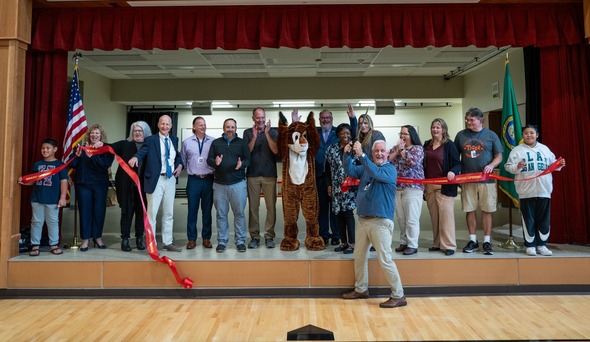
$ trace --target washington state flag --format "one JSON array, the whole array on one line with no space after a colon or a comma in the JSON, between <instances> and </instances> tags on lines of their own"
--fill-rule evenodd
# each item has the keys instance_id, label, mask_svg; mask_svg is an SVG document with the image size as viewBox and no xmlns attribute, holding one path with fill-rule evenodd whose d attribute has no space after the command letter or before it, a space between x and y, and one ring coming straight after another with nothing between
<instances>
[{"instance_id":1,"label":"washington state flag","mask_svg":"<svg viewBox=\"0 0 590 342\"><path fill-rule=\"evenodd\" d=\"M506 177L514 179L514 175L506 171L504 167L509 155L513 148L522 143L522 127L516 98L510 74L509 61L507 56L505 63L505 71L503 95L502 123L501 132L501 140L503 147L503 159L500 165L500 175ZM513 181L499 181L499 187L504 193L510 197L516 208L519 205L517 193Z\"/></svg>"}]
</instances>

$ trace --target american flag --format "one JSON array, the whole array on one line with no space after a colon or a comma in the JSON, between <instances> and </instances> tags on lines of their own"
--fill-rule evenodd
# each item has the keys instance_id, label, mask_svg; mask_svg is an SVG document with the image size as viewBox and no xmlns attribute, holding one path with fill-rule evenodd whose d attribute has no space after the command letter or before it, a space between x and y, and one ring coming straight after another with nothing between
<instances>
[{"instance_id":1,"label":"american flag","mask_svg":"<svg viewBox=\"0 0 590 342\"><path fill-rule=\"evenodd\" d=\"M73 149L83 138L87 130L87 123L81 96L80 94L78 80L78 68L77 64L74 68L74 74L72 82L69 107L67 119L67 125L63 144L64 154L61 160L65 163L70 159Z\"/></svg>"},{"instance_id":2,"label":"american flag","mask_svg":"<svg viewBox=\"0 0 590 342\"><path fill-rule=\"evenodd\" d=\"M78 67L77 64L74 68L74 74L71 87L70 98L66 129L63 146L64 152L62 160L65 164L71 159L73 148L79 143L80 143L87 131L87 123L81 96L80 94L78 80ZM70 203L70 190L68 186L66 198L67 202ZM68 173L71 179L73 175L73 169L69 169Z\"/></svg>"}]
</instances>

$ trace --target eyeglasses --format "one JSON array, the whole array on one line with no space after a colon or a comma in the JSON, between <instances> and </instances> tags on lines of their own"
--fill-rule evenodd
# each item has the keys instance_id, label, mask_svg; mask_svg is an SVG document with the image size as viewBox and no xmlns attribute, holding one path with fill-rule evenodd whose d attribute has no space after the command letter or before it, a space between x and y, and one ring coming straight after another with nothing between
<instances>
[{"instance_id":1,"label":"eyeglasses","mask_svg":"<svg viewBox=\"0 0 590 342\"><path fill-rule=\"evenodd\" d=\"M471 118L469 119L465 119L465 122L470 123L478 121L480 121L476 118Z\"/></svg>"},{"instance_id":2,"label":"eyeglasses","mask_svg":"<svg viewBox=\"0 0 590 342\"><path fill-rule=\"evenodd\" d=\"M135 130L131 131L134 133L143 133L143 130Z\"/></svg>"},{"instance_id":3,"label":"eyeglasses","mask_svg":"<svg viewBox=\"0 0 590 342\"><path fill-rule=\"evenodd\" d=\"M320 117L320 120L331 120L334 118L330 117Z\"/></svg>"}]
</instances>

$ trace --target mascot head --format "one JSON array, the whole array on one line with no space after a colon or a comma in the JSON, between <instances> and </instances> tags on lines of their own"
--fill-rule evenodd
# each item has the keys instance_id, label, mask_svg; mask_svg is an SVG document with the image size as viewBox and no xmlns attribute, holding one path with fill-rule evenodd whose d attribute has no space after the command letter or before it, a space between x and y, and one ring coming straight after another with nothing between
<instances>
[{"instance_id":1,"label":"mascot head","mask_svg":"<svg viewBox=\"0 0 590 342\"><path fill-rule=\"evenodd\" d=\"M288 149L301 157L305 157L308 151L309 151L314 158L319 146L319 136L315 126L314 113L310 112L305 122L296 121L287 126L287 118L280 111L279 130L279 135L280 145L284 146L288 146ZM281 151L283 159L289 154L285 151Z\"/></svg>"},{"instance_id":2,"label":"mascot head","mask_svg":"<svg viewBox=\"0 0 590 342\"><path fill-rule=\"evenodd\" d=\"M295 125L293 124L290 125L288 131L288 146L290 150L297 154L301 156L305 156L309 146L307 138L307 134L306 127L303 123L297 122Z\"/></svg>"}]
</instances>

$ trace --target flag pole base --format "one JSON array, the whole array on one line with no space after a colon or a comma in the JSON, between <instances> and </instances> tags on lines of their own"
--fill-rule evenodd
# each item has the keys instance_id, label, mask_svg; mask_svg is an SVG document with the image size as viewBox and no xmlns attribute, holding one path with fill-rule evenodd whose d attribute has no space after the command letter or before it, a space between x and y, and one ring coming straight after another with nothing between
<instances>
[{"instance_id":1,"label":"flag pole base","mask_svg":"<svg viewBox=\"0 0 590 342\"><path fill-rule=\"evenodd\" d=\"M64 245L64 248L67 249L79 249L79 247L80 245L77 237L74 237L71 245L70 246Z\"/></svg>"},{"instance_id":2,"label":"flag pole base","mask_svg":"<svg viewBox=\"0 0 590 342\"><path fill-rule=\"evenodd\" d=\"M507 249L512 248L516 250L519 250L524 247L522 246L524 245L515 243L513 237L509 237L509 238L506 242L502 243L499 244L498 247Z\"/></svg>"}]
</instances>

